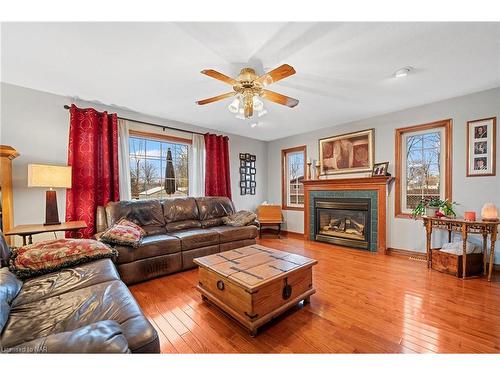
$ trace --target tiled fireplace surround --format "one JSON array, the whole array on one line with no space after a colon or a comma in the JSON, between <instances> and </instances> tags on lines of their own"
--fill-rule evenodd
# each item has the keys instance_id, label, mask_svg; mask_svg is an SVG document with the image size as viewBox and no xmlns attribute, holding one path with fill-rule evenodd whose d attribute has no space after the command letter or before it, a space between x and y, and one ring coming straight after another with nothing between
<instances>
[{"instance_id":1,"label":"tiled fireplace surround","mask_svg":"<svg viewBox=\"0 0 500 375\"><path fill-rule=\"evenodd\" d=\"M304 181L305 208L304 215L304 226L306 239L315 240L315 199L324 198L369 198L371 203L370 222L371 235L370 242L370 251L384 254L386 251L386 205L389 185L392 181L392 177L367 177L363 178L338 179L318 180L310 180Z\"/></svg>"}]
</instances>

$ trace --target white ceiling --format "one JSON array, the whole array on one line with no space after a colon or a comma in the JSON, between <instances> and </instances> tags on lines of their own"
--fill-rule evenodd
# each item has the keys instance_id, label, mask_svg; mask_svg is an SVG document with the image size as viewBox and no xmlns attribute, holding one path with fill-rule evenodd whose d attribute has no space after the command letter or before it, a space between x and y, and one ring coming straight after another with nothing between
<instances>
[{"instance_id":1,"label":"white ceiling","mask_svg":"<svg viewBox=\"0 0 500 375\"><path fill-rule=\"evenodd\" d=\"M500 23L3 23L2 28L2 81L49 92L125 107L138 112L264 140L271 140L456 96L500 86ZM253 66L259 74L283 63L288 63L296 69L296 74L272 86L271 90L300 99L299 105L292 109L266 101L268 114L261 118L257 127L251 128L248 122L236 119L226 108L231 99L203 106L196 106L194 101L230 91L230 86L198 73L203 69L211 68L234 77L242 66ZM391 75L403 66L414 66L414 72L406 78L396 79Z\"/></svg>"}]
</instances>

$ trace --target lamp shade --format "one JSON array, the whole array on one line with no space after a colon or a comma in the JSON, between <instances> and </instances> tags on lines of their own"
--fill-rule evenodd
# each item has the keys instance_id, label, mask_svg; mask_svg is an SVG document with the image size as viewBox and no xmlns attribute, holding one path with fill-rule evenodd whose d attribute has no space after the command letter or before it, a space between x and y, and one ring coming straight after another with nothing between
<instances>
[{"instance_id":1,"label":"lamp shade","mask_svg":"<svg viewBox=\"0 0 500 375\"><path fill-rule=\"evenodd\" d=\"M37 187L60 188L71 188L71 166L59 166L39 164L28 164L28 187Z\"/></svg>"}]
</instances>

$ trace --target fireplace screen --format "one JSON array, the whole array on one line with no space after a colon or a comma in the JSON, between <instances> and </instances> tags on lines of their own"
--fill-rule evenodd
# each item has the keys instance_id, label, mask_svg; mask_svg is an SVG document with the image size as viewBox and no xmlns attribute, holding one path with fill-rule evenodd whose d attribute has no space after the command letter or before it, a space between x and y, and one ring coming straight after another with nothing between
<instances>
[{"instance_id":1,"label":"fireplace screen","mask_svg":"<svg viewBox=\"0 0 500 375\"><path fill-rule=\"evenodd\" d=\"M370 229L370 201L363 199L339 199L332 200L321 200L315 202L316 210L316 240L346 246L369 249Z\"/></svg>"}]
</instances>

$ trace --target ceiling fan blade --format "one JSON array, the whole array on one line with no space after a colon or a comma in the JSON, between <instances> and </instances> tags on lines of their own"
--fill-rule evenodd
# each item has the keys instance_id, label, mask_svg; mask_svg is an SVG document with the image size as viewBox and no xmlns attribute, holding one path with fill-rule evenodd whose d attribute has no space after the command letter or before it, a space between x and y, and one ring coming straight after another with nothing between
<instances>
[{"instance_id":1,"label":"ceiling fan blade","mask_svg":"<svg viewBox=\"0 0 500 375\"><path fill-rule=\"evenodd\" d=\"M233 96L237 93L235 92L231 92L223 94L213 97L202 100L196 101L196 104L201 105L202 105L214 102L228 98Z\"/></svg>"},{"instance_id":2,"label":"ceiling fan blade","mask_svg":"<svg viewBox=\"0 0 500 375\"><path fill-rule=\"evenodd\" d=\"M262 95L263 98L273 102L293 108L294 107L299 103L299 100L268 90L264 89Z\"/></svg>"},{"instance_id":3,"label":"ceiling fan blade","mask_svg":"<svg viewBox=\"0 0 500 375\"><path fill-rule=\"evenodd\" d=\"M296 73L293 67L287 64L284 64L279 67L259 77L256 81L264 86L267 86L273 83L283 79Z\"/></svg>"},{"instance_id":4,"label":"ceiling fan blade","mask_svg":"<svg viewBox=\"0 0 500 375\"><path fill-rule=\"evenodd\" d=\"M235 86L238 82L234 79L229 77L221 73L211 69L207 69L209 70L202 70L201 73L211 77L229 84Z\"/></svg>"}]
</instances>

